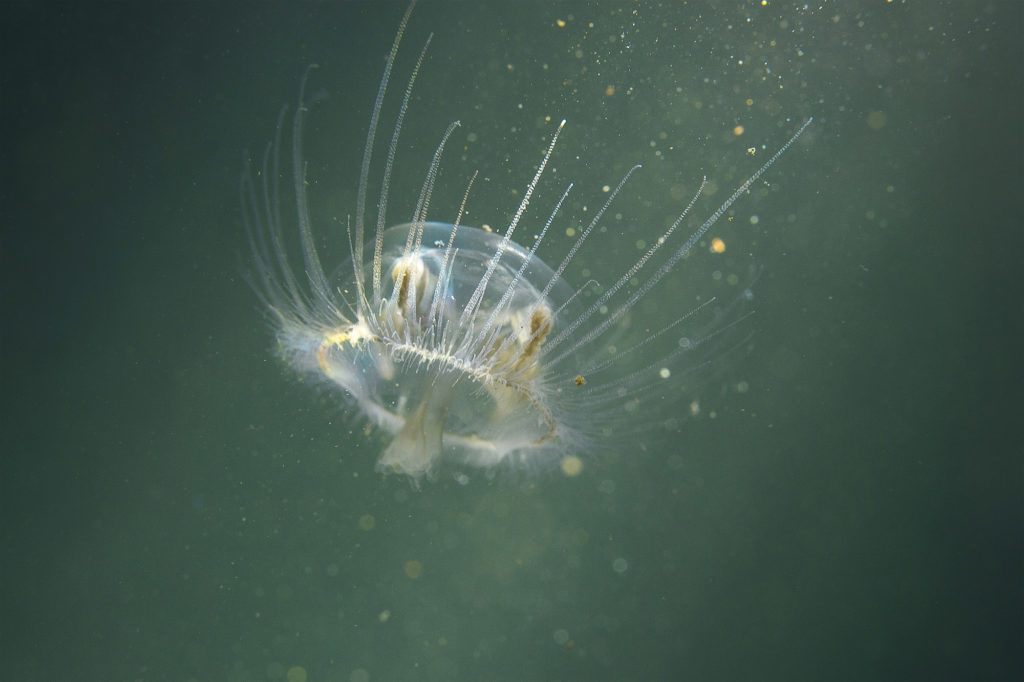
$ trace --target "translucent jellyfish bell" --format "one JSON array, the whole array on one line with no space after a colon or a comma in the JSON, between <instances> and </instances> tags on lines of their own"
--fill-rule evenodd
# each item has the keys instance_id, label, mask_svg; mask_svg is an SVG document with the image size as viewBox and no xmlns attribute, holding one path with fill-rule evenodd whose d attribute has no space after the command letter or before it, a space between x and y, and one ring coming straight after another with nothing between
<instances>
[{"instance_id":1,"label":"translucent jellyfish bell","mask_svg":"<svg viewBox=\"0 0 1024 682\"><path fill-rule=\"evenodd\" d=\"M502 236L478 228L437 223L399 225L383 232L381 264L391 280L391 294L381 300L374 333L360 332L365 321L336 336L317 351L322 372L354 397L361 410L392 436L379 461L378 468L417 477L430 472L442 456L481 467L495 465L511 452L537 446L557 437L558 426L544 393L540 349L559 317L579 312L570 303L574 290L539 259L509 240L502 249ZM338 287L353 292L359 289L351 262L341 267ZM361 282L366 291L372 283Z\"/></svg>"}]
</instances>

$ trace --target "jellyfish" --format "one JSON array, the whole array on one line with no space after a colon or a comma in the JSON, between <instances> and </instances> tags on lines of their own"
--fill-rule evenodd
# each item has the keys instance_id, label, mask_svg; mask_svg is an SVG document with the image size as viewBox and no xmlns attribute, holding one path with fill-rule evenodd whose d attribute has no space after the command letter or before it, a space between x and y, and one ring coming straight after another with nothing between
<instances>
[{"instance_id":1,"label":"jellyfish","mask_svg":"<svg viewBox=\"0 0 1024 682\"><path fill-rule=\"evenodd\" d=\"M706 185L702 183L691 201L630 266L602 281L568 282L567 271L586 243L602 238L601 222L641 166L629 169L589 219L579 223L568 246L545 261L537 253L553 226L565 220L561 210L574 185L569 184L546 214L536 218L528 210L567 122L553 124L548 143L509 223L499 232L462 223L476 174L467 179L462 203L438 221L432 195L448 142L460 123L454 120L442 134L418 189L415 208L406 223L386 225L396 153L411 94L430 42L428 38L409 77L391 133L379 186L371 189L370 170L393 66L415 2L411 3L399 24L371 111L352 216L339 239L347 240L349 259L330 272L322 264L309 208L303 141L307 82L315 64L306 69L291 119L291 177L294 217L285 220L279 183L287 113L282 109L275 136L256 171L248 164L241 181L242 208L252 259L245 275L268 312L283 357L297 370L337 390L346 411L374 426L382 436L377 471L407 475L414 481L436 476L443 467L495 470L501 465L531 468L553 462L575 474L583 457L614 439L627 443L630 434L649 428L648 409L669 399L663 384L673 379L672 367L716 331L713 324L698 335L679 335L680 325L707 310L714 299L674 312L667 322L630 320L645 333L622 346L622 330L642 300L665 295L666 277L728 210L810 126L810 118L684 239L679 230ZM523 221L532 221L535 237L527 249L518 239ZM288 247L297 240L301 257ZM368 207L376 196L376 218ZM679 338L667 348L659 341Z\"/></svg>"}]
</instances>

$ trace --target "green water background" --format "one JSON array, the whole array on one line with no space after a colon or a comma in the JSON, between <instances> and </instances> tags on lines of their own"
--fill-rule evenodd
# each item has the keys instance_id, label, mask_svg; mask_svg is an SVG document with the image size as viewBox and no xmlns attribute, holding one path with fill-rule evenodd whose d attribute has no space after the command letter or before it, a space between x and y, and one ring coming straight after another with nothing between
<instances>
[{"instance_id":1,"label":"green water background","mask_svg":"<svg viewBox=\"0 0 1024 682\"><path fill-rule=\"evenodd\" d=\"M353 210L356 171L372 97L404 3L274 4L8 4L2 6L2 219L3 555L0 678L24 680L297 680L460 680L1018 679L1021 675L1024 510L1021 469L1021 160L1021 8L1013 2L847 3L806 8L785 3L427 3L417 8L396 71L398 91L429 31L436 32L410 110L396 209L411 202L436 141L449 120L463 120L438 195L457 202L472 169L489 179L474 190L475 219L502 225L560 117L568 118L551 188L576 179L573 209L594 205L634 162L646 164L636 193L616 207L657 232L706 174L714 185L703 216L766 157L759 144L777 148L807 115L816 122L721 228L736 268L761 267L750 347L723 362L701 396L702 412L653 449L588 460L580 477L474 476L465 487L446 477L415 492L405 479L373 473L381 441L351 433L336 397L302 384L278 361L255 299L238 273L245 242L237 200L243 149L263 150L282 102L293 102L304 66L317 61L309 93L324 92L306 127L312 211L328 234ZM636 256L632 226L604 256L625 268ZM334 231L325 263L344 255L343 231Z\"/></svg>"}]
</instances>

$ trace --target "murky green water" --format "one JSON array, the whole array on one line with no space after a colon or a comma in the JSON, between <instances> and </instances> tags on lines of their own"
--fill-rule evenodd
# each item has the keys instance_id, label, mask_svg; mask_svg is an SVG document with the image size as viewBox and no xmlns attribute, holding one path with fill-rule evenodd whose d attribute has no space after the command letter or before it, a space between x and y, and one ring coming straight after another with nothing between
<instances>
[{"instance_id":1,"label":"murky green water","mask_svg":"<svg viewBox=\"0 0 1024 682\"><path fill-rule=\"evenodd\" d=\"M645 166L615 207L605 250L573 264L578 282L590 265L627 267L681 210L706 174L710 184L693 217L705 217L809 116L816 122L713 232L727 244L720 258L701 247L639 312L670 323L669 304L704 290L728 299L730 272L754 284L756 312L711 368L681 382L680 402L649 418L657 433L643 444L585 458L582 474L444 476L416 491L406 479L374 473L381 443L325 389L303 384L278 360L256 299L238 274L245 243L237 197L244 148L260 152L273 131L280 103L294 101L305 65L317 62L309 91L319 97L306 128L311 205L329 266L347 256L344 221L352 211L367 117L403 3L316 5L192 5L5 8L4 273L4 662L0 678L72 680L554 680L1014 678L1020 673L1021 499L1018 444L1006 424L1020 403L1020 315L1015 274L1020 204L1006 189L1020 176L1019 53L1007 35L1020 18L1001 4L791 6L777 3L450 3L424 1L414 13L396 69L399 91L428 33L435 33L411 103L395 178L394 215L408 217L438 137L454 118L463 122L438 181L435 203L458 207L469 175L480 170L468 214L475 224L508 222L558 120L569 120L552 163L549 203L572 180L571 215L587 215L635 162Z\"/></svg>"}]
</instances>

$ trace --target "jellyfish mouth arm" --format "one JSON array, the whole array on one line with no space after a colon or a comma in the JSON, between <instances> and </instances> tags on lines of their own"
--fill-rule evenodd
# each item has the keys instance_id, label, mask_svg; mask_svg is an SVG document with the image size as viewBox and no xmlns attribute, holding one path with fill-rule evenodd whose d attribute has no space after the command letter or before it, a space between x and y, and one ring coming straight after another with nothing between
<instances>
[{"instance_id":1,"label":"jellyfish mouth arm","mask_svg":"<svg viewBox=\"0 0 1024 682\"><path fill-rule=\"evenodd\" d=\"M474 434L465 435L444 431L441 435L445 444L457 447L467 452L472 452L480 458L494 458L500 453L495 444ZM365 412L371 420L389 433L396 434L403 429L407 418L397 414L381 405L376 403L369 403L363 406Z\"/></svg>"},{"instance_id":2,"label":"jellyfish mouth arm","mask_svg":"<svg viewBox=\"0 0 1024 682\"><path fill-rule=\"evenodd\" d=\"M380 458L376 467L378 471L402 473L417 478L425 474L430 474L440 459L443 451L446 425L449 410L454 399L454 386L450 384L436 384L427 389L419 405L405 415L400 427L392 440Z\"/></svg>"}]
</instances>

